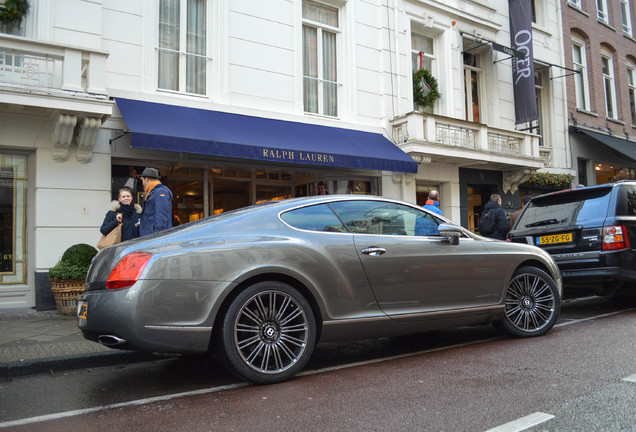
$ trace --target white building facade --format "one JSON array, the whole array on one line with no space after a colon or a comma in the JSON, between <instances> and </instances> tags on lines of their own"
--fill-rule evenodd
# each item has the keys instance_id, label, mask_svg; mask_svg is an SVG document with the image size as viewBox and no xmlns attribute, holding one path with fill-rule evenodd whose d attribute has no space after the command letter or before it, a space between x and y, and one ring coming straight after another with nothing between
<instances>
[{"instance_id":1,"label":"white building facade","mask_svg":"<svg viewBox=\"0 0 636 432\"><path fill-rule=\"evenodd\" d=\"M559 1L535 0L534 49L540 121L515 127L511 60L492 45L510 46L507 2L502 0L468 1L341 0L327 1L277 0L151 0L127 2L116 0L31 0L29 12L21 22L0 27L0 204L2 211L2 267L0 271L0 309L32 308L45 309L53 307L47 273L68 246L78 243L96 245L102 220L120 186L132 185L141 203L144 193L134 175L146 166L158 168L174 195L174 224L183 223L260 202L316 194L318 182L326 183L329 193L377 194L423 204L430 189L440 189L443 214L473 230L478 212L491 193L502 193L506 210L515 211L519 200L517 188L534 170L570 173L564 81L558 78L563 61ZM413 106L413 73L421 64L435 76L441 96L430 109Z\"/></svg>"}]
</instances>

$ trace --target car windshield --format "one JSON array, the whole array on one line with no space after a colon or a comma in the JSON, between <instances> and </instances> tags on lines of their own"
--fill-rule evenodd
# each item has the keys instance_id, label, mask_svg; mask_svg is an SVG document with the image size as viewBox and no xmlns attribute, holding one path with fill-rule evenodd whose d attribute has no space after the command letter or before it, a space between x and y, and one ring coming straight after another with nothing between
<instances>
[{"instance_id":1,"label":"car windshield","mask_svg":"<svg viewBox=\"0 0 636 432\"><path fill-rule=\"evenodd\" d=\"M607 214L611 194L609 189L605 189L587 194L578 193L566 194L556 194L543 199L533 200L530 205L520 218L517 225L517 229L522 228L528 228L544 226L565 225L571 225L592 219L605 218Z\"/></svg>"}]
</instances>

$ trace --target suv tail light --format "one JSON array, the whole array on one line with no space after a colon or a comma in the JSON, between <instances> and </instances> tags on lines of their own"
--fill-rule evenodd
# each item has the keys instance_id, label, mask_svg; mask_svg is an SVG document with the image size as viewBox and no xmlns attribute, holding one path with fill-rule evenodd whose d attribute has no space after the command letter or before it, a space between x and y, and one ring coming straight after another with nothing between
<instances>
[{"instance_id":1,"label":"suv tail light","mask_svg":"<svg viewBox=\"0 0 636 432\"><path fill-rule=\"evenodd\" d=\"M111 272L106 282L107 289L120 289L129 287L135 284L152 255L146 252L135 252L125 256L119 262Z\"/></svg>"},{"instance_id":2,"label":"suv tail light","mask_svg":"<svg viewBox=\"0 0 636 432\"><path fill-rule=\"evenodd\" d=\"M603 231L602 248L603 251L612 250L616 250L630 248L629 240L625 226L621 225L614 226L607 226L603 227Z\"/></svg>"}]
</instances>

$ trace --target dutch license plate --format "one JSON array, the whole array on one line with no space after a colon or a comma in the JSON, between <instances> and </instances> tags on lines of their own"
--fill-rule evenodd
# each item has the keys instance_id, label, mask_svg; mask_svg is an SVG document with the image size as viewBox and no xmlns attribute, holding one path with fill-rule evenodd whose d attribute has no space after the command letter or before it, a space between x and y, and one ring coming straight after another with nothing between
<instances>
[{"instance_id":1,"label":"dutch license plate","mask_svg":"<svg viewBox=\"0 0 636 432\"><path fill-rule=\"evenodd\" d=\"M536 245L544 245L561 243L572 242L573 238L573 233L563 233L560 234L540 236L536 238Z\"/></svg>"},{"instance_id":2,"label":"dutch license plate","mask_svg":"<svg viewBox=\"0 0 636 432\"><path fill-rule=\"evenodd\" d=\"M85 327L87 324L87 302L83 301L79 301L78 304L78 313L77 311L78 325L80 327Z\"/></svg>"}]
</instances>

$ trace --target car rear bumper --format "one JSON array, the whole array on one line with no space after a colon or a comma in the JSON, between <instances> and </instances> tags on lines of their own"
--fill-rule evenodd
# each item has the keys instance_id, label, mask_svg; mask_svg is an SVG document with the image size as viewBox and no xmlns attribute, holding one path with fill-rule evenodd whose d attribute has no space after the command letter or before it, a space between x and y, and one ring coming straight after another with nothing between
<instances>
[{"instance_id":1,"label":"car rear bumper","mask_svg":"<svg viewBox=\"0 0 636 432\"><path fill-rule=\"evenodd\" d=\"M130 350L139 350L160 353L203 353L209 350L212 327L208 323L209 310L204 301L194 307L194 301L178 304L173 298L169 303L159 302L147 295L137 295L143 289L136 288L114 291L101 290L84 292L77 300L86 304L86 319L78 319L78 326L85 339L96 341L112 348Z\"/></svg>"}]
</instances>

